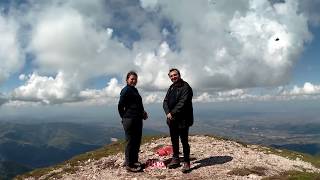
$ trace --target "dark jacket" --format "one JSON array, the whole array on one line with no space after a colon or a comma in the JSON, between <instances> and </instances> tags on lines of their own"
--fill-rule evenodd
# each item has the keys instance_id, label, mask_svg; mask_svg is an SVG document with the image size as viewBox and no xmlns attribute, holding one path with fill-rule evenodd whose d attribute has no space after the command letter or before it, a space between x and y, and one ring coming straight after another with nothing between
<instances>
[{"instance_id":1,"label":"dark jacket","mask_svg":"<svg viewBox=\"0 0 320 180\"><path fill-rule=\"evenodd\" d=\"M127 85L121 91L118 106L118 111L120 115L121 119L122 118L143 119L144 108L143 106L142 99L138 91L135 87Z\"/></svg>"},{"instance_id":2,"label":"dark jacket","mask_svg":"<svg viewBox=\"0 0 320 180\"><path fill-rule=\"evenodd\" d=\"M176 125L180 128L183 128L188 127L193 125L194 118L193 116L193 112L192 101L193 93L192 89L187 82L186 82L181 79L179 81L171 85L168 90L164 100L163 103L163 108L166 114L170 113L173 117L173 120L169 122Z\"/></svg>"}]
</instances>

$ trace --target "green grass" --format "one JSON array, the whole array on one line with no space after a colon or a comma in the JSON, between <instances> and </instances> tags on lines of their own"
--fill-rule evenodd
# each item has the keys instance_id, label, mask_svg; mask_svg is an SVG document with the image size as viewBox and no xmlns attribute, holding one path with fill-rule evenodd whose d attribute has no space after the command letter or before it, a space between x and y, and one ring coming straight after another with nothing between
<instances>
[{"instance_id":1,"label":"green grass","mask_svg":"<svg viewBox=\"0 0 320 180\"><path fill-rule=\"evenodd\" d=\"M300 171L289 171L287 172L281 173L280 175L264 178L262 179L265 180L320 180L320 174L318 173L298 172Z\"/></svg>"},{"instance_id":2,"label":"green grass","mask_svg":"<svg viewBox=\"0 0 320 180\"><path fill-rule=\"evenodd\" d=\"M78 166L82 165L84 162L90 159L93 160L97 160L107 156L114 155L120 152L123 152L125 147L125 142L124 140L120 140L120 141L110 144L96 150L92 151L82 154L76 156L60 164L45 168L41 168L37 169L25 174L16 177L14 178L18 180L23 179L30 177L34 177L36 179L40 178L41 176L46 175L55 170L62 168L62 172L57 172L50 174L47 178L51 177L51 178L55 177L57 178L61 177L62 174L69 173L71 174L75 172L78 168ZM142 140L141 144L144 144L152 141L167 136L161 135L157 135L155 136L147 136L142 138Z\"/></svg>"}]
</instances>

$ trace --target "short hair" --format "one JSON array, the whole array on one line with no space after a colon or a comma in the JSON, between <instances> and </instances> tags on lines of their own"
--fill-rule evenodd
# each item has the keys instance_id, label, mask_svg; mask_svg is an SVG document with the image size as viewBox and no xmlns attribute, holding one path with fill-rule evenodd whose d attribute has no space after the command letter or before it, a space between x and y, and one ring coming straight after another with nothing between
<instances>
[{"instance_id":1,"label":"short hair","mask_svg":"<svg viewBox=\"0 0 320 180\"><path fill-rule=\"evenodd\" d=\"M180 73L180 71L176 68L172 68L169 70L168 77L169 75L172 71L176 71L177 72L179 76L181 76Z\"/></svg>"},{"instance_id":2,"label":"short hair","mask_svg":"<svg viewBox=\"0 0 320 180\"><path fill-rule=\"evenodd\" d=\"M134 71L130 71L127 73L126 80L128 80L131 75L133 75L137 77L138 77L137 73Z\"/></svg>"}]
</instances>

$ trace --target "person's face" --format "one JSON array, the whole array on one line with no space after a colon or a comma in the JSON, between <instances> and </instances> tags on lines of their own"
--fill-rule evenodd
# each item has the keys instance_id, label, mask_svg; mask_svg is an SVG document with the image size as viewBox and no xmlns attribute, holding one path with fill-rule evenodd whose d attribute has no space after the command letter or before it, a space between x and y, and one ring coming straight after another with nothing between
<instances>
[{"instance_id":1,"label":"person's face","mask_svg":"<svg viewBox=\"0 0 320 180\"><path fill-rule=\"evenodd\" d=\"M137 82L137 76L133 75L130 75L128 79L126 81L129 86L136 86Z\"/></svg>"},{"instance_id":2,"label":"person's face","mask_svg":"<svg viewBox=\"0 0 320 180\"><path fill-rule=\"evenodd\" d=\"M177 71L173 70L175 71L171 71L169 74L169 77L173 83L177 82L180 78L180 77Z\"/></svg>"}]
</instances>

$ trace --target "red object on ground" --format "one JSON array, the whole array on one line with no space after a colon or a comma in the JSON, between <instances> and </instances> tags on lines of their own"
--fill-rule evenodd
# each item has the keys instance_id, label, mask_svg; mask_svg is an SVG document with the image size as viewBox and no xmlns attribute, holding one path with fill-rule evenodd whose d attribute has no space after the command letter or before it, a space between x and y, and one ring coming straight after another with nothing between
<instances>
[{"instance_id":1,"label":"red object on ground","mask_svg":"<svg viewBox=\"0 0 320 180\"><path fill-rule=\"evenodd\" d=\"M172 146L165 146L160 148L156 151L156 155L157 154L160 156L165 156L172 155L173 151Z\"/></svg>"},{"instance_id":2,"label":"red object on ground","mask_svg":"<svg viewBox=\"0 0 320 180\"><path fill-rule=\"evenodd\" d=\"M157 169L166 168L166 166L164 162L157 159L148 159L145 164L146 164L146 168L150 168L152 169L159 168Z\"/></svg>"}]
</instances>

